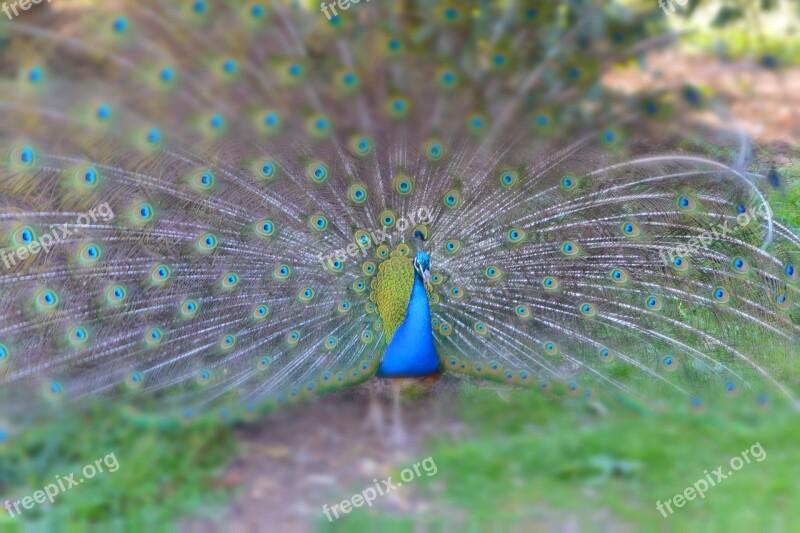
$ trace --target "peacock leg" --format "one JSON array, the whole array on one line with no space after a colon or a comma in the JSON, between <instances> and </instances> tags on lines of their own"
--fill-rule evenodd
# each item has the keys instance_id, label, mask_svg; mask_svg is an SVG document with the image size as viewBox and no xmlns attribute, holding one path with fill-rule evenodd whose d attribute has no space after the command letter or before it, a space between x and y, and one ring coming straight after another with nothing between
<instances>
[{"instance_id":1,"label":"peacock leg","mask_svg":"<svg viewBox=\"0 0 800 533\"><path fill-rule=\"evenodd\" d=\"M374 378L367 383L369 394L369 402L367 414L363 423L363 427L373 429L380 438L383 438L386 425L384 413L377 391L378 384Z\"/></svg>"},{"instance_id":2,"label":"peacock leg","mask_svg":"<svg viewBox=\"0 0 800 533\"><path fill-rule=\"evenodd\" d=\"M392 426L390 436L390 443L396 447L401 447L409 442L409 438L402 420L401 396L402 388L402 380L392 379L392 395L393 399L392 406Z\"/></svg>"}]
</instances>

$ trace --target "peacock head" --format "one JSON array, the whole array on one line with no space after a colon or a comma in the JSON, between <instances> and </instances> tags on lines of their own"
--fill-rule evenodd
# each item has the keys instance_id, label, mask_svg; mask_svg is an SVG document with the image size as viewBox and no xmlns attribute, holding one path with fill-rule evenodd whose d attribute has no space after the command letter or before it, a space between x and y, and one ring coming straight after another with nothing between
<instances>
[{"instance_id":1,"label":"peacock head","mask_svg":"<svg viewBox=\"0 0 800 533\"><path fill-rule=\"evenodd\" d=\"M425 284L426 288L430 290L431 286L431 282L430 265L431 263L429 254L424 250L422 248L425 239L423 233L419 230L414 233L414 240L417 250L414 257L414 267L415 271L421 278Z\"/></svg>"}]
</instances>

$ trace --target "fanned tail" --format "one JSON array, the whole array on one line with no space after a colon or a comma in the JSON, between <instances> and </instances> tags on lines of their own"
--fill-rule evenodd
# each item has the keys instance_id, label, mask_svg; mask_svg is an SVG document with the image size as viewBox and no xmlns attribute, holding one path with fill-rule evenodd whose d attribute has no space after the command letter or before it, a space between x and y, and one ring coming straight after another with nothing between
<instances>
[{"instance_id":1,"label":"fanned tail","mask_svg":"<svg viewBox=\"0 0 800 533\"><path fill-rule=\"evenodd\" d=\"M0 281L0 384L7 418L16 421L69 400L120 398L163 412L192 415L199 410L251 411L266 400L293 401L366 379L374 374L385 344L383 326L368 295L378 264L419 230L425 234L434 261L433 323L443 367L551 390L557 383L572 395L598 384L654 399L653 382L691 396L707 390L779 390L791 397L790 376L773 375L771 361L792 356L798 328L796 235L773 220L759 191L735 169L684 154L638 155L631 132L653 121L679 130L683 110L711 104L699 93L662 86L636 98L609 92L599 81L609 68L664 42L641 34L642 17L594 1L561 6L527 1L502 4L363 3L333 19L282 3L202 2L122 2L120 12L47 12L8 24L10 78L4 78L0 232L4 240ZM694 245L703 228L718 235Z\"/></svg>"}]
</instances>

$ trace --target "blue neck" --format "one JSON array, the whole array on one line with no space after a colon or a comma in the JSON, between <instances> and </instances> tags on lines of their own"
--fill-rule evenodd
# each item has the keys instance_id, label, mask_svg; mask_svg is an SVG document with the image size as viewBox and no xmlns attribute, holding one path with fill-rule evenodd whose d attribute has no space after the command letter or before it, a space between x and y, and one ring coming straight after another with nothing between
<instances>
[{"instance_id":1,"label":"blue neck","mask_svg":"<svg viewBox=\"0 0 800 533\"><path fill-rule=\"evenodd\" d=\"M377 373L378 377L418 377L425 376L435 373L439 366L439 360L434 345L434 339L431 327L431 317L427 293L421 277L415 273L415 279L405 321L398 327L384 353L382 361Z\"/></svg>"}]
</instances>

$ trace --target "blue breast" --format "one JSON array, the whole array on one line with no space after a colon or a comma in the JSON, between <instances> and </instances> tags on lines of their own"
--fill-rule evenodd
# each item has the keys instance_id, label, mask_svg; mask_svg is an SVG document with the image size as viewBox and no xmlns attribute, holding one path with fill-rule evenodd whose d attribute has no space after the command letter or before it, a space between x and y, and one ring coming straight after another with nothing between
<instances>
[{"instance_id":1,"label":"blue breast","mask_svg":"<svg viewBox=\"0 0 800 533\"><path fill-rule=\"evenodd\" d=\"M439 366L439 360L434 345L428 296L422 279L415 272L415 280L405 320L395 332L385 352L376 376L390 378L427 376L436 372Z\"/></svg>"}]
</instances>

